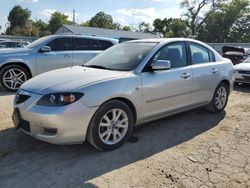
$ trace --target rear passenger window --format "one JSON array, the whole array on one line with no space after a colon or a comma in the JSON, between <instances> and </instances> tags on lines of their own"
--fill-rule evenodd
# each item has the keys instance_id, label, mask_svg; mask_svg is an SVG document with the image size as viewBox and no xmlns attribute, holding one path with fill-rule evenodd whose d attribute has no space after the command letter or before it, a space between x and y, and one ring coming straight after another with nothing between
<instances>
[{"instance_id":1,"label":"rear passenger window","mask_svg":"<svg viewBox=\"0 0 250 188\"><path fill-rule=\"evenodd\" d=\"M175 43L167 45L164 47L159 51L158 51L154 57L153 61L158 60L166 60L170 61L171 65L171 68L182 67L186 66L187 65L186 52L186 48L184 43Z\"/></svg>"},{"instance_id":2,"label":"rear passenger window","mask_svg":"<svg viewBox=\"0 0 250 188\"><path fill-rule=\"evenodd\" d=\"M210 62L215 62L215 57L214 53L209 50L209 56Z\"/></svg>"},{"instance_id":3,"label":"rear passenger window","mask_svg":"<svg viewBox=\"0 0 250 188\"><path fill-rule=\"evenodd\" d=\"M90 39L80 38L73 38L74 50L87 50L85 51L89 50L92 50L91 41Z\"/></svg>"},{"instance_id":4,"label":"rear passenger window","mask_svg":"<svg viewBox=\"0 0 250 188\"><path fill-rule=\"evenodd\" d=\"M100 40L101 49L104 50L105 50L111 47L112 46L114 45L112 43L108 41Z\"/></svg>"},{"instance_id":5,"label":"rear passenger window","mask_svg":"<svg viewBox=\"0 0 250 188\"><path fill-rule=\"evenodd\" d=\"M209 52L208 54L209 50L208 49L202 46L197 44L192 43L190 44L191 56L192 60L192 64L198 64L207 63L211 61L210 59Z\"/></svg>"},{"instance_id":6,"label":"rear passenger window","mask_svg":"<svg viewBox=\"0 0 250 188\"><path fill-rule=\"evenodd\" d=\"M51 49L51 51L67 51L72 49L71 46L71 38L60 38L56 39L52 41L48 44L46 45L49 46Z\"/></svg>"},{"instance_id":7,"label":"rear passenger window","mask_svg":"<svg viewBox=\"0 0 250 188\"><path fill-rule=\"evenodd\" d=\"M103 40L97 40L93 39L92 42L93 51L94 50L105 50L114 45L111 43L111 42Z\"/></svg>"}]
</instances>

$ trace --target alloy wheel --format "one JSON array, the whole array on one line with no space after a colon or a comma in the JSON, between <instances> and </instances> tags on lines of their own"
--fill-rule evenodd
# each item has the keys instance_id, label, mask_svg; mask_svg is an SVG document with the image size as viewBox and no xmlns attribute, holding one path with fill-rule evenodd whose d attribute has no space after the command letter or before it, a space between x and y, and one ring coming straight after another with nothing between
<instances>
[{"instance_id":1,"label":"alloy wheel","mask_svg":"<svg viewBox=\"0 0 250 188\"><path fill-rule=\"evenodd\" d=\"M222 87L221 87L219 88L218 88L215 98L215 104L218 109L220 109L224 108L225 104L226 106L227 96L227 92L226 88Z\"/></svg>"},{"instance_id":2,"label":"alloy wheel","mask_svg":"<svg viewBox=\"0 0 250 188\"><path fill-rule=\"evenodd\" d=\"M3 82L6 87L11 90L17 90L26 80L27 82L27 76L23 70L17 68L13 68L8 70L4 73L3 78Z\"/></svg>"},{"instance_id":3,"label":"alloy wheel","mask_svg":"<svg viewBox=\"0 0 250 188\"><path fill-rule=\"evenodd\" d=\"M104 143L108 145L113 145L117 143L123 139L127 132L128 126L129 126L127 113L121 109L112 109L103 116L100 122L98 131L99 137L102 141Z\"/></svg>"}]
</instances>

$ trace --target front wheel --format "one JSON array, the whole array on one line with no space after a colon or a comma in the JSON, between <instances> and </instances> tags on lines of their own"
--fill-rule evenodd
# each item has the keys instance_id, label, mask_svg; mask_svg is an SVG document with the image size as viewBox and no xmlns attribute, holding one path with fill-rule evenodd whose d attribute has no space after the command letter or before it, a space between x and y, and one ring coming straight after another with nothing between
<instances>
[{"instance_id":1,"label":"front wheel","mask_svg":"<svg viewBox=\"0 0 250 188\"><path fill-rule=\"evenodd\" d=\"M132 133L133 129L133 116L131 111L129 107L124 103L118 100L112 100L103 104L97 111L92 118L89 126L88 133L87 137L89 142L95 147L100 150L112 150L117 148L123 144L129 137Z\"/></svg>"},{"instance_id":2,"label":"front wheel","mask_svg":"<svg viewBox=\"0 0 250 188\"><path fill-rule=\"evenodd\" d=\"M27 70L22 67L18 65L8 65L0 70L0 84L2 87L4 89L8 91L15 91L26 81L30 78L30 76Z\"/></svg>"},{"instance_id":3,"label":"front wheel","mask_svg":"<svg viewBox=\"0 0 250 188\"><path fill-rule=\"evenodd\" d=\"M207 107L208 110L215 113L219 113L223 111L225 108L227 104L228 100L229 92L229 88L226 84L222 82L217 87L214 94L213 98Z\"/></svg>"}]
</instances>

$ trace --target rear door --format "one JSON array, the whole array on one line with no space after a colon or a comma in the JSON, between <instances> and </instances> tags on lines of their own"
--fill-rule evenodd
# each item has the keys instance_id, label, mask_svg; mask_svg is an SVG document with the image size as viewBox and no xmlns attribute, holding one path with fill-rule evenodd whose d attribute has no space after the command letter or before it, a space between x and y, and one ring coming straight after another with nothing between
<instances>
[{"instance_id":1,"label":"rear door","mask_svg":"<svg viewBox=\"0 0 250 188\"><path fill-rule=\"evenodd\" d=\"M151 63L156 60L166 60L170 61L171 65L171 69L167 70L151 71L144 71L142 74L143 96L143 107L144 117L152 118L166 112L170 112L184 108L190 105L191 94L192 78L192 69L188 66L186 46L184 42L177 42L175 43L168 44L158 51L153 58Z\"/></svg>"},{"instance_id":2,"label":"rear door","mask_svg":"<svg viewBox=\"0 0 250 188\"><path fill-rule=\"evenodd\" d=\"M78 37L80 38L73 38L73 64L76 65L82 65L84 64L93 58L104 50L105 50L114 44L111 43L111 42L103 40L87 38Z\"/></svg>"},{"instance_id":3,"label":"rear door","mask_svg":"<svg viewBox=\"0 0 250 188\"><path fill-rule=\"evenodd\" d=\"M208 102L211 98L216 87L216 83L218 83L219 77L219 67L218 62L215 62L215 57L212 51L211 51L207 48L199 44L195 43L189 43L190 50L191 64L193 75L192 94L191 101L193 105L199 105L199 104Z\"/></svg>"},{"instance_id":4,"label":"rear door","mask_svg":"<svg viewBox=\"0 0 250 188\"><path fill-rule=\"evenodd\" d=\"M37 58L36 56L37 61L37 65L38 73L41 73L56 69L58 69L72 66L72 41L71 37L61 37L63 38L58 38L53 40L44 46L48 46L51 48L51 52L43 52L45 53L39 52L37 54Z\"/></svg>"}]
</instances>

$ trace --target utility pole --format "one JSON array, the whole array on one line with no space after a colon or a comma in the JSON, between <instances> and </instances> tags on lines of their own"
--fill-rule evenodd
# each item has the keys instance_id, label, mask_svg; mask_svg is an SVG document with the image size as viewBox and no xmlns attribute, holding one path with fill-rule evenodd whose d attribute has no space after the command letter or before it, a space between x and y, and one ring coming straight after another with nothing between
<instances>
[{"instance_id":1,"label":"utility pole","mask_svg":"<svg viewBox=\"0 0 250 188\"><path fill-rule=\"evenodd\" d=\"M30 20L28 24L29 24L29 37L31 37L32 28L32 24Z\"/></svg>"},{"instance_id":2,"label":"utility pole","mask_svg":"<svg viewBox=\"0 0 250 188\"><path fill-rule=\"evenodd\" d=\"M75 9L73 9L73 25L75 25Z\"/></svg>"}]
</instances>

